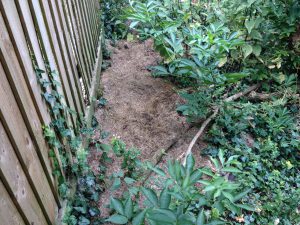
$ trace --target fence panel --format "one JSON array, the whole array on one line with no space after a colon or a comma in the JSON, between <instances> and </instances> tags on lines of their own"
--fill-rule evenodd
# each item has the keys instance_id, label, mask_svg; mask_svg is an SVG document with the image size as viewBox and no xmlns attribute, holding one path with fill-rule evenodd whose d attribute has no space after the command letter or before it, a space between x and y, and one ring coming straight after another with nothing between
<instances>
[{"instance_id":1,"label":"fence panel","mask_svg":"<svg viewBox=\"0 0 300 225\"><path fill-rule=\"evenodd\" d=\"M51 150L44 138L43 131L43 126L49 126L54 117L50 111L49 104L44 100L43 95L46 91L50 93L55 89L63 98L62 103L78 113L67 117L67 123L75 128L82 115L88 119L94 107L92 99L95 95L99 81L102 60L100 22L98 13L99 7L98 0L30 0L26 1L18 0L0 0L0 219L0 224L30 224L53 225L57 220L58 212L63 204L58 191L58 182L53 173L54 166L49 154ZM36 70L44 71L41 75L42 79L49 80L55 70L62 87L41 86ZM60 169L63 173L63 169L58 150L54 148Z\"/></svg>"}]
</instances>

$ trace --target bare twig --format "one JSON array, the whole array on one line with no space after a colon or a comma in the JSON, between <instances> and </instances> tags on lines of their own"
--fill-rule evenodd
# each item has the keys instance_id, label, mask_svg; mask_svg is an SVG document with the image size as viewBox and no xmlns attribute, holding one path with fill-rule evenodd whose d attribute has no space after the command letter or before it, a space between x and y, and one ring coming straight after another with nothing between
<instances>
[{"instance_id":1,"label":"bare twig","mask_svg":"<svg viewBox=\"0 0 300 225\"><path fill-rule=\"evenodd\" d=\"M183 164L184 166L186 163L187 157L190 153L191 154L193 146L194 146L197 141L203 133L206 128L210 123L217 115L220 109L220 106L218 106L218 107L214 109L212 115L205 120L202 124L199 130L191 142L186 152L185 153ZM245 95L249 94L252 91L260 87L261 85L262 84L257 84L250 87L244 91L238 93L225 99L224 98L224 102L229 102L234 101Z\"/></svg>"}]
</instances>

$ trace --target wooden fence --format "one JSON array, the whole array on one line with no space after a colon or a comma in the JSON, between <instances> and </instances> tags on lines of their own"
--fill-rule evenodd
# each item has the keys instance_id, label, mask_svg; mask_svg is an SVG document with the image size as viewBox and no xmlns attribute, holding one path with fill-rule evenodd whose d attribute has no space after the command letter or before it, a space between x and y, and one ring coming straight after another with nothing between
<instances>
[{"instance_id":1,"label":"wooden fence","mask_svg":"<svg viewBox=\"0 0 300 225\"><path fill-rule=\"evenodd\" d=\"M49 148L43 136L43 125L50 124L51 118L47 105L41 94L41 89L36 72L36 67L46 71L47 66L58 72L61 85L59 93L64 96L65 104L78 113L87 117L91 113L93 105L91 100L95 94L99 80L102 60L101 47L101 32L98 0L0 0L0 225L12 225L16 224L37 225L56 224L58 212L61 207L62 203L58 193L57 183L52 173L51 162L49 155ZM77 119L75 114L69 121L75 126ZM46 73L42 75L47 79L50 76Z\"/></svg>"}]
</instances>

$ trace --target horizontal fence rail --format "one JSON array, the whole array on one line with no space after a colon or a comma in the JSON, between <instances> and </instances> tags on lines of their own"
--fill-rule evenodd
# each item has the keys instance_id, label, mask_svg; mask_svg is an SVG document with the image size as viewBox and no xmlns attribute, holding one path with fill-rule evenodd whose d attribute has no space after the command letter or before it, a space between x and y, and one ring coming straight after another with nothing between
<instances>
[{"instance_id":1,"label":"horizontal fence rail","mask_svg":"<svg viewBox=\"0 0 300 225\"><path fill-rule=\"evenodd\" d=\"M53 162L49 155L51 150L44 138L43 127L51 123L52 116L47 102L43 96L43 88L51 92L51 87L41 85L39 79L48 80L55 73L60 84L56 88L66 106L76 112L67 118L68 122L73 128L77 127L78 122L85 118L89 120L93 111L93 100L98 86L102 63L101 42L101 27L98 0L0 0L0 225L12 225L16 224L37 225L55 224L62 202L58 190L58 182L53 173ZM54 150L61 171L63 171L58 152ZM36 71L43 71L39 78Z\"/></svg>"}]
</instances>

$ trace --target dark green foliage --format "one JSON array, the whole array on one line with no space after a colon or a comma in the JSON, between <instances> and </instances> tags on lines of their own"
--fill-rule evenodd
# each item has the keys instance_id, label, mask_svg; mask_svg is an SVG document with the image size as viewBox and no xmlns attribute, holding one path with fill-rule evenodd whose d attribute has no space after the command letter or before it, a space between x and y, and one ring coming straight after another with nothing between
<instances>
[{"instance_id":1,"label":"dark green foliage","mask_svg":"<svg viewBox=\"0 0 300 225\"><path fill-rule=\"evenodd\" d=\"M249 192L249 190L241 191L239 183L228 180L228 175L240 172L234 165L239 165L235 157L231 157L227 161L224 157L221 150L217 159L212 159L218 169L215 172L208 168L199 168L195 169L195 163L194 158L190 155L187 160L187 165L183 166L177 161L168 163L167 173L158 168L149 167L161 177L159 179L164 180L161 192L154 188L140 187L139 191L144 201L143 205L139 204L139 195L125 197L123 201L111 198L111 207L115 213L106 221L112 221L116 224L123 224L130 221L134 224L144 224L146 220L148 224L168 224L172 225L179 224L226 224L230 223L229 214L234 215L241 215L242 212L250 212L256 210L250 205L244 204L243 200ZM207 175L205 179L204 178L203 174ZM231 220L234 221L235 217Z\"/></svg>"},{"instance_id":2,"label":"dark green foliage","mask_svg":"<svg viewBox=\"0 0 300 225\"><path fill-rule=\"evenodd\" d=\"M171 77L174 83L189 89L181 94L186 101L184 105L177 107L178 111L188 118L189 122L197 122L207 117L216 106L220 107L220 113L209 131L207 139L209 146L206 150L207 155L217 156L219 149L223 149L226 157L240 156L235 159L239 162L240 169L244 173L238 173L232 178L240 181L243 187L251 187L251 191L244 201L256 205L258 210L253 213L237 217L246 224L298 224L300 219L299 208L300 191L299 180L299 148L299 94L297 83L300 65L299 42L300 6L299 0L272 0L194 1L148 0L146 1L130 1L131 7L128 13L128 18L141 36L154 39L154 46L164 59L161 65L152 68L154 76ZM244 98L238 103L224 103L223 99L243 90L260 81L262 85L258 91L271 96L264 99L256 98L252 99ZM198 221L203 221L203 212L199 211ZM235 215L228 214L226 218L235 218ZM212 209L212 215L220 214Z\"/></svg>"},{"instance_id":3,"label":"dark green foliage","mask_svg":"<svg viewBox=\"0 0 300 225\"><path fill-rule=\"evenodd\" d=\"M287 103L280 100L274 102L259 104L244 103L227 105L222 111L209 133L208 141L211 143L206 152L214 155L215 149L220 148L226 149L225 154L229 156L237 154L242 165L244 173L236 176L244 186L253 188L248 200L256 205L262 211L254 216L255 220L255 224L264 224L279 217L288 224L288 221L292 224L299 222L299 214L297 214L297 208L299 207L300 191L299 161L300 157L300 133L294 116L286 107Z\"/></svg>"},{"instance_id":4,"label":"dark green foliage","mask_svg":"<svg viewBox=\"0 0 300 225\"><path fill-rule=\"evenodd\" d=\"M110 40L115 41L119 39L124 39L127 35L128 31L128 27L124 22L122 17L122 13L124 9L128 6L128 1L126 0L100 0L100 2L102 13L101 15L104 26L104 30L105 38Z\"/></svg>"}]
</instances>

